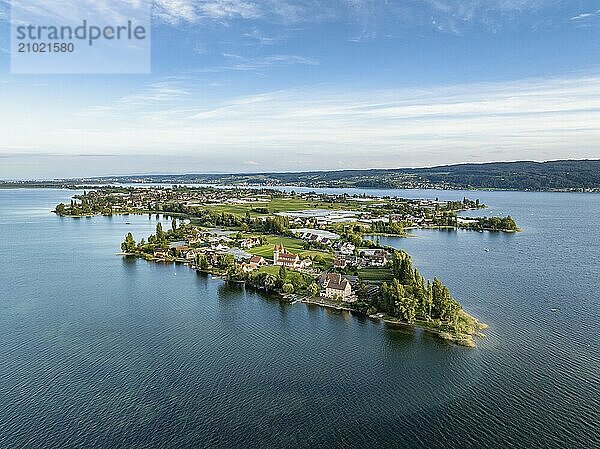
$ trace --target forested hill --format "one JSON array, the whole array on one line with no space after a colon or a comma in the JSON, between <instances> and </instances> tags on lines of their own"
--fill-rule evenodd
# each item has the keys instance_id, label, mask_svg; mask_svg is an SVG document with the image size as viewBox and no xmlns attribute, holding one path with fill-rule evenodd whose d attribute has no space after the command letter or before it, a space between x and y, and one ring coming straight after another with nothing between
<instances>
[{"instance_id":1,"label":"forested hill","mask_svg":"<svg viewBox=\"0 0 600 449\"><path fill-rule=\"evenodd\" d=\"M464 188L487 189L528 190L600 190L600 160L563 160L546 162L505 162L478 164L464 164L412 169L386 169L364 170L324 171L287 173L217 174L157 175L88 179L84 181L153 182L176 183L212 183L232 185L240 184L291 185L314 187L428 188Z\"/></svg>"}]
</instances>

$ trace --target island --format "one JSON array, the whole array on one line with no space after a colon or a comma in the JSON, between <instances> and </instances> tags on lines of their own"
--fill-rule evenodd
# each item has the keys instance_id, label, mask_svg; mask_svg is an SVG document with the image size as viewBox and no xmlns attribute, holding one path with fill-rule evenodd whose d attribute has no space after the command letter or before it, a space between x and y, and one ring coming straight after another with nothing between
<instances>
[{"instance_id":1,"label":"island","mask_svg":"<svg viewBox=\"0 0 600 449\"><path fill-rule=\"evenodd\" d=\"M486 208L480 201L464 198L454 201L441 201L437 199L409 199L360 195L289 192L264 188L176 187L129 187L105 186L75 195L69 204L58 204L53 212L62 217L76 217L122 214L147 214L149 219L168 218L171 226L165 230L160 220L156 225L154 234L137 239L130 232L126 235L119 254L128 257L137 257L160 263L183 263L195 270L277 294L283 301L302 302L360 313L392 325L415 326L456 344L474 348L476 338L486 326L467 313L438 278L427 280L418 272L407 252L380 245L378 235L409 236L408 230L414 228L451 229L496 232L518 232L519 228L511 217L491 217L461 218L458 213Z\"/></svg>"}]
</instances>

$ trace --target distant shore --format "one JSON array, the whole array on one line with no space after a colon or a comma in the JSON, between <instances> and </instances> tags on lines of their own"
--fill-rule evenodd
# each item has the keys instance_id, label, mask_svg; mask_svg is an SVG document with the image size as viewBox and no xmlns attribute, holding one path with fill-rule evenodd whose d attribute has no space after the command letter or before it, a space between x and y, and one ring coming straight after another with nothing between
<instances>
[{"instance_id":1,"label":"distant shore","mask_svg":"<svg viewBox=\"0 0 600 449\"><path fill-rule=\"evenodd\" d=\"M141 187L153 185L168 186L176 184L199 185L216 187L263 188L277 189L290 188L315 189L328 189L343 190L347 189L362 190L417 190L450 191L519 192L577 193L600 193L600 187L549 188L533 189L504 188L457 186L365 186L339 185L299 184L241 184L198 182L174 182L170 181L139 183L119 182L91 184L72 184L45 182L0 182L0 189L54 189L77 190L94 189L110 185L119 186L133 184L137 187Z\"/></svg>"}]
</instances>

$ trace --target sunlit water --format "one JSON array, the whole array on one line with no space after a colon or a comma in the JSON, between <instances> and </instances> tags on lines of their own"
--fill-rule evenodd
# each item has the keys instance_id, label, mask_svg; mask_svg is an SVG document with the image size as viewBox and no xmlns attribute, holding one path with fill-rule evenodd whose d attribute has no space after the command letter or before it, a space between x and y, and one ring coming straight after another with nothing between
<instances>
[{"instance_id":1,"label":"sunlit water","mask_svg":"<svg viewBox=\"0 0 600 449\"><path fill-rule=\"evenodd\" d=\"M453 346L416 331L389 328L368 319L299 304L286 305L238 285L227 284L179 266L124 259L115 255L126 232L132 231L138 240L153 232L157 219L140 216L62 220L49 212L57 202L66 201L73 192L56 190L0 190L0 448L384 448L600 448L600 195L502 192L468 192L491 206L485 214L511 214L525 231L515 235L458 231L415 231L415 239L381 238L382 242L408 250L423 275L440 277L469 311L491 326L475 351ZM409 191L379 191L404 196L461 199L465 192Z\"/></svg>"}]
</instances>

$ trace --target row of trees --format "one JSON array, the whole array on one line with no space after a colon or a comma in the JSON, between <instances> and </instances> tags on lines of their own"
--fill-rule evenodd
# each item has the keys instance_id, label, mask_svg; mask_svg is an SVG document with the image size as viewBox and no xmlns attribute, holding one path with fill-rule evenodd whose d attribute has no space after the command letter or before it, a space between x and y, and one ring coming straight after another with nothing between
<instances>
[{"instance_id":1,"label":"row of trees","mask_svg":"<svg viewBox=\"0 0 600 449\"><path fill-rule=\"evenodd\" d=\"M377 221L371 224L371 230L376 233L401 235L405 233L403 223L393 222L390 218L387 222Z\"/></svg>"},{"instance_id":2,"label":"row of trees","mask_svg":"<svg viewBox=\"0 0 600 449\"><path fill-rule=\"evenodd\" d=\"M197 223L203 226L210 227L218 226L239 228L243 231L253 230L253 231L279 235L285 235L289 233L289 218L281 216L266 217L265 219L253 219L248 212L244 218L231 213L222 212L221 213L206 209L201 209L194 207L189 207L177 202L163 204L163 212L169 212L183 214L194 218Z\"/></svg>"},{"instance_id":3,"label":"row of trees","mask_svg":"<svg viewBox=\"0 0 600 449\"><path fill-rule=\"evenodd\" d=\"M466 330L460 328L461 322L461 317L459 313L462 309L456 300L452 298L448 289L436 277L433 282L427 280L413 267L411 257L403 251L393 251L392 271L394 278L390 283L383 283L377 303L377 309L412 324L416 319L427 321L437 321L445 323L455 331Z\"/></svg>"},{"instance_id":4,"label":"row of trees","mask_svg":"<svg viewBox=\"0 0 600 449\"><path fill-rule=\"evenodd\" d=\"M498 231L518 231L518 227L516 223L510 215L506 217L484 217L478 219L478 224L474 226L483 229Z\"/></svg>"}]
</instances>

